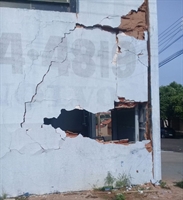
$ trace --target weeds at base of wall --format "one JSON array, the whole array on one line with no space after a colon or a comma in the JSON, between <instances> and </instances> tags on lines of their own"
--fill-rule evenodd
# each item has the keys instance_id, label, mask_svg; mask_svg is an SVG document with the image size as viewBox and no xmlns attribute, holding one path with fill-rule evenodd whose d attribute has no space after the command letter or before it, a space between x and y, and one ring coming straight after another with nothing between
<instances>
[{"instance_id":1,"label":"weeds at base of wall","mask_svg":"<svg viewBox=\"0 0 183 200\"><path fill-rule=\"evenodd\" d=\"M125 200L125 196L122 194L117 194L115 198L115 200Z\"/></svg>"},{"instance_id":2,"label":"weeds at base of wall","mask_svg":"<svg viewBox=\"0 0 183 200\"><path fill-rule=\"evenodd\" d=\"M129 175L123 174L119 174L115 184L116 189L117 188L130 187L131 185L131 177Z\"/></svg>"},{"instance_id":3,"label":"weeds at base of wall","mask_svg":"<svg viewBox=\"0 0 183 200\"><path fill-rule=\"evenodd\" d=\"M183 189L183 181L179 181L181 182L178 182L174 185Z\"/></svg>"},{"instance_id":4,"label":"weeds at base of wall","mask_svg":"<svg viewBox=\"0 0 183 200\"><path fill-rule=\"evenodd\" d=\"M164 189L170 189L170 188L167 184L167 183L161 180L159 183L160 183L160 187Z\"/></svg>"},{"instance_id":5,"label":"weeds at base of wall","mask_svg":"<svg viewBox=\"0 0 183 200\"><path fill-rule=\"evenodd\" d=\"M110 173L112 172L108 172L106 178L105 177L104 182L105 186L98 188L95 186L93 188L94 190L103 191L111 191L113 189L117 189L129 187L131 186L131 178L130 176L125 174L126 173L121 174L120 173L116 179L114 176Z\"/></svg>"},{"instance_id":6,"label":"weeds at base of wall","mask_svg":"<svg viewBox=\"0 0 183 200\"><path fill-rule=\"evenodd\" d=\"M115 180L114 176L108 171L107 175L105 179L106 180L104 180L106 185L111 187L111 185L112 187Z\"/></svg>"}]
</instances>

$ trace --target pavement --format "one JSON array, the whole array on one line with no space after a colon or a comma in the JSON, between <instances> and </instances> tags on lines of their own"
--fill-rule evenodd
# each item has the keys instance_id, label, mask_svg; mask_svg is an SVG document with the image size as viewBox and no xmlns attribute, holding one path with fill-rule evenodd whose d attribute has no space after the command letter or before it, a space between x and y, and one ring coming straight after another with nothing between
<instances>
[{"instance_id":1,"label":"pavement","mask_svg":"<svg viewBox=\"0 0 183 200\"><path fill-rule=\"evenodd\" d=\"M162 156L162 180L170 180L174 182L178 181L182 181L183 179L183 153L181 152L164 151L163 150L161 154Z\"/></svg>"},{"instance_id":2,"label":"pavement","mask_svg":"<svg viewBox=\"0 0 183 200\"><path fill-rule=\"evenodd\" d=\"M179 152L183 152L183 138L175 138L177 139L171 138L162 138L161 141L161 149L164 151L168 151Z\"/></svg>"},{"instance_id":3,"label":"pavement","mask_svg":"<svg viewBox=\"0 0 183 200\"><path fill-rule=\"evenodd\" d=\"M162 180L166 180L177 181L182 181L183 179L183 138L162 138L161 141L161 146L162 154L161 152L162 158Z\"/></svg>"}]
</instances>

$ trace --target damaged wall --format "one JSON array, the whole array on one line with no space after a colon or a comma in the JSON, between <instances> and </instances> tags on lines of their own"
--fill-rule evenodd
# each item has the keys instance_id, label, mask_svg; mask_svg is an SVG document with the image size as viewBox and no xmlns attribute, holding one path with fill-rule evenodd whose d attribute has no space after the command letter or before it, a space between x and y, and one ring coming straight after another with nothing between
<instances>
[{"instance_id":1,"label":"damaged wall","mask_svg":"<svg viewBox=\"0 0 183 200\"><path fill-rule=\"evenodd\" d=\"M3 178L1 181L1 190L11 195L16 195L28 192L31 194L42 194L46 193L82 190L92 189L94 185L101 188L104 184L104 180L107 175L108 170L117 178L120 172L122 174L124 173L132 177L132 181L134 184L147 182L145 181L152 179L152 167L146 167L148 166L152 166L152 154L148 152L145 146L145 142L139 142L135 144L126 145L108 144L102 144L88 138L84 138L80 135L75 138L65 138L65 135L60 134L58 129L57 133L50 127L43 127L38 134L37 129L28 131L27 134L22 130L16 131L11 138L11 150L1 158L1 171ZM17 140L21 138L21 142Z\"/></svg>"},{"instance_id":2,"label":"damaged wall","mask_svg":"<svg viewBox=\"0 0 183 200\"><path fill-rule=\"evenodd\" d=\"M0 154L0 194L18 195L26 192L39 194L62 191L89 189L95 184L102 186L107 171L111 171L116 177L118 173L130 173L133 183L149 182L152 177L152 153L147 151L145 147L145 142L140 142L126 146L111 144L100 144L93 140L79 136L74 139L64 138L62 131L57 132L51 127L42 126L44 117L50 118L58 116L61 109L73 110L77 105L93 113L107 111L114 107L114 102L120 97L140 102L147 102L147 69L148 65L147 46L147 28L143 18L146 11L142 0L131 1L125 0L121 1L99 0L95 1L79 0L79 13L71 13L0 7L0 65L1 69L0 130L1 149ZM129 27L126 26L128 19L133 26ZM153 87L153 92L158 93L158 87ZM137 26L134 25L135 19L137 19ZM156 47L152 53L157 52ZM154 116L157 122L158 117ZM156 32L153 37L157 37ZM157 13L153 11L154 16Z\"/></svg>"}]
</instances>

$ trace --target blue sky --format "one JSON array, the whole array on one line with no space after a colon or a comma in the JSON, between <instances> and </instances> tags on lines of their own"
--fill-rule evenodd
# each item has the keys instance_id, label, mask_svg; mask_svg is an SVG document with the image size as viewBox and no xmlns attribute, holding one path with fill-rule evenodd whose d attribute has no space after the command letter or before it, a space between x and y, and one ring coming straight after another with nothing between
<instances>
[{"instance_id":1,"label":"blue sky","mask_svg":"<svg viewBox=\"0 0 183 200\"><path fill-rule=\"evenodd\" d=\"M177 29L179 23L175 23L178 19L182 17L183 18L183 0L157 0L158 18L158 24L159 34L160 34L167 28L173 24L174 24L173 29L172 27L171 31L175 31L172 35L173 36L175 32L176 34L176 27ZM175 81L183 85L183 54L182 54L159 69L159 81L160 85L167 85L172 82ZM159 62L163 61L165 59L176 52L182 49L183 49L183 37L168 48L163 52L159 55ZM168 40L168 35L162 34L160 39L159 42L161 45L159 49L160 51L166 44L166 35ZM172 42L177 38L183 34L183 19L182 20L182 29L173 37L171 39ZM181 18L180 20L180 29L181 27ZM172 33L167 31L166 33Z\"/></svg>"}]
</instances>

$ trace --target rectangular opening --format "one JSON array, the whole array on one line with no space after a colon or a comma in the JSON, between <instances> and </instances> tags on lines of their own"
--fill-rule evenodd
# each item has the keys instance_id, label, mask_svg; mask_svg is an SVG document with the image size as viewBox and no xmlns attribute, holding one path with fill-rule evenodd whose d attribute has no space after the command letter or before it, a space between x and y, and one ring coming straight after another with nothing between
<instances>
[{"instance_id":1,"label":"rectangular opening","mask_svg":"<svg viewBox=\"0 0 183 200\"><path fill-rule=\"evenodd\" d=\"M135 141L135 109L133 108L123 108L121 109L114 109L112 112L112 139L115 140L125 139L129 139L129 141Z\"/></svg>"},{"instance_id":2,"label":"rectangular opening","mask_svg":"<svg viewBox=\"0 0 183 200\"><path fill-rule=\"evenodd\" d=\"M67 12L78 13L79 4L79 0L15 0L1 0L0 3L0 7L18 8L30 9L41 10L52 11Z\"/></svg>"}]
</instances>

